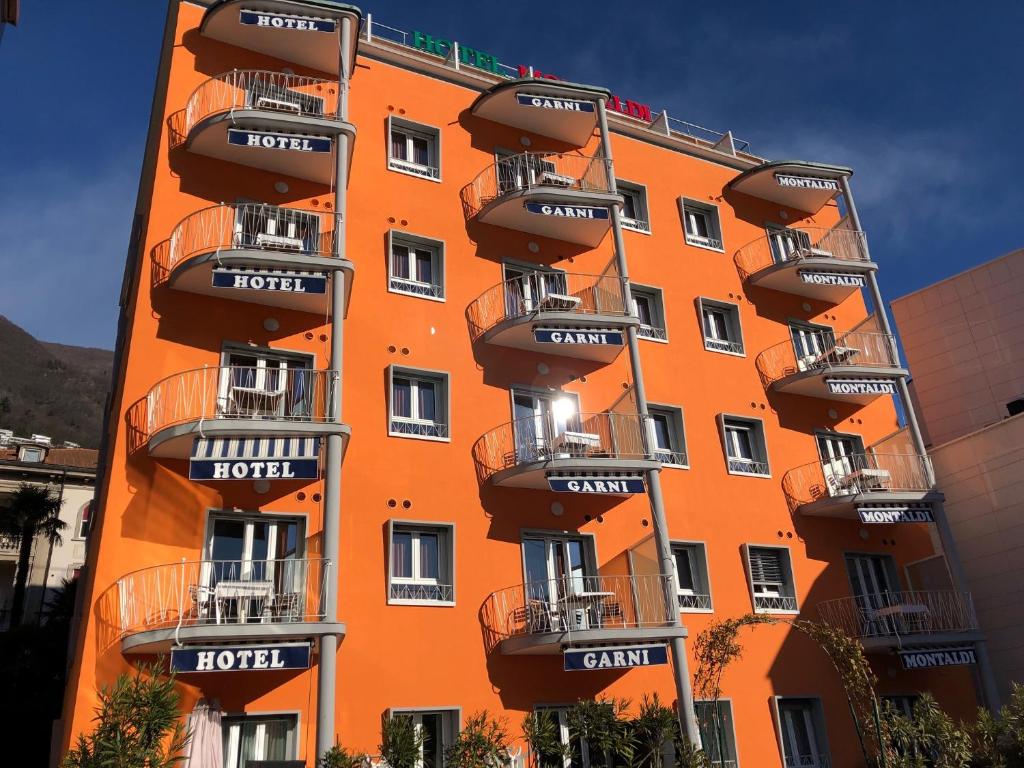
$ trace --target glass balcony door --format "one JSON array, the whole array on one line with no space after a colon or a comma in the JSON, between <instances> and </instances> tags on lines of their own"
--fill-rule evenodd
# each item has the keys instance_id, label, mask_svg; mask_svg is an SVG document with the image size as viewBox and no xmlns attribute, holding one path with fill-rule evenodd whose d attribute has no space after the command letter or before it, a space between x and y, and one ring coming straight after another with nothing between
<instances>
[{"instance_id":1,"label":"glass balcony door","mask_svg":"<svg viewBox=\"0 0 1024 768\"><path fill-rule=\"evenodd\" d=\"M858 467L857 455L863 455L864 449L860 436L829 433L817 435L818 448L824 476L830 495L844 495L855 491L856 478L855 471Z\"/></svg>"},{"instance_id":2,"label":"glass balcony door","mask_svg":"<svg viewBox=\"0 0 1024 768\"><path fill-rule=\"evenodd\" d=\"M835 338L832 329L826 326L798 323L794 323L789 326L798 370L803 371L822 366L826 361L826 356L835 346Z\"/></svg>"},{"instance_id":3,"label":"glass balcony door","mask_svg":"<svg viewBox=\"0 0 1024 768\"><path fill-rule=\"evenodd\" d=\"M545 308L552 295L566 295L568 289L566 275L562 271L533 269L505 264L504 268L506 313L506 317L518 317Z\"/></svg>"},{"instance_id":4,"label":"glass balcony door","mask_svg":"<svg viewBox=\"0 0 1024 768\"><path fill-rule=\"evenodd\" d=\"M242 248L290 251L308 253L319 253L320 222L317 215L309 212L250 202L240 202L235 209L234 240L235 247Z\"/></svg>"},{"instance_id":5,"label":"glass balcony door","mask_svg":"<svg viewBox=\"0 0 1024 768\"><path fill-rule=\"evenodd\" d=\"M846 554L846 566L856 604L860 614L865 636L894 633L900 629L900 615L897 613L890 616L879 614L894 606L894 593L899 591L894 560L889 555L858 554Z\"/></svg>"},{"instance_id":6,"label":"glass balcony door","mask_svg":"<svg viewBox=\"0 0 1024 768\"><path fill-rule=\"evenodd\" d=\"M514 422L513 427L517 461L522 462L548 458L556 448L555 443L558 437L574 426L578 428L579 414L578 397L569 393L544 393L518 390L512 393Z\"/></svg>"},{"instance_id":7,"label":"glass balcony door","mask_svg":"<svg viewBox=\"0 0 1024 768\"><path fill-rule=\"evenodd\" d=\"M566 629L578 629L594 626L600 618L589 614L586 608L573 599L592 591L595 584L592 554L589 549L590 541L583 537L563 537L529 536L522 541L526 579L527 617L533 631L562 631Z\"/></svg>"},{"instance_id":8,"label":"glass balcony door","mask_svg":"<svg viewBox=\"0 0 1024 768\"><path fill-rule=\"evenodd\" d=\"M278 419L309 417L311 410L312 358L278 356L270 352L225 350L218 397L218 417Z\"/></svg>"},{"instance_id":9,"label":"glass balcony door","mask_svg":"<svg viewBox=\"0 0 1024 768\"><path fill-rule=\"evenodd\" d=\"M791 229L775 225L769 225L767 229L773 259L777 264L792 260L796 256L806 253L810 247L810 239L807 233L799 230Z\"/></svg>"}]
</instances>

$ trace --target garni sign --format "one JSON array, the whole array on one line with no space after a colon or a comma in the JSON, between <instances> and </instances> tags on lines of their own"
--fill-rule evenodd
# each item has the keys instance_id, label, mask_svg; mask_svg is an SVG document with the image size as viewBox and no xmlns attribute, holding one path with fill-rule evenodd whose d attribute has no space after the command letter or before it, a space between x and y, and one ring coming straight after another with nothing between
<instances>
[{"instance_id":1,"label":"garni sign","mask_svg":"<svg viewBox=\"0 0 1024 768\"><path fill-rule=\"evenodd\" d=\"M799 277L804 284L831 286L863 287L866 284L864 276L846 273L820 272L802 270L798 270Z\"/></svg>"},{"instance_id":2,"label":"garni sign","mask_svg":"<svg viewBox=\"0 0 1024 768\"><path fill-rule=\"evenodd\" d=\"M866 524L926 523L935 522L931 508L925 505L918 506L859 506L857 510L861 521Z\"/></svg>"},{"instance_id":3,"label":"garni sign","mask_svg":"<svg viewBox=\"0 0 1024 768\"><path fill-rule=\"evenodd\" d=\"M488 53L445 38L436 37L417 31L412 31L412 47L447 59L456 45L458 49L458 56L461 63L495 74L503 74L496 57Z\"/></svg>"},{"instance_id":4,"label":"garni sign","mask_svg":"<svg viewBox=\"0 0 1024 768\"><path fill-rule=\"evenodd\" d=\"M260 131L252 131L230 128L228 132L228 143L233 145L251 148L275 149L317 153L330 153L332 148L332 140L329 138Z\"/></svg>"},{"instance_id":5,"label":"garni sign","mask_svg":"<svg viewBox=\"0 0 1024 768\"><path fill-rule=\"evenodd\" d=\"M632 668L668 664L667 646L663 645L642 646L608 647L585 649L565 649L563 653L563 667L565 671L583 671Z\"/></svg>"},{"instance_id":6,"label":"garni sign","mask_svg":"<svg viewBox=\"0 0 1024 768\"><path fill-rule=\"evenodd\" d=\"M621 346L623 342L623 333L618 330L575 330L540 328L535 328L533 332L535 341L541 343L599 345L610 345Z\"/></svg>"},{"instance_id":7,"label":"garni sign","mask_svg":"<svg viewBox=\"0 0 1024 768\"><path fill-rule=\"evenodd\" d=\"M608 108L628 116L649 122L653 120L651 109L649 105L612 95L607 102ZM564 79L553 74L541 72L540 70L524 65L518 65L518 78L524 78L547 79L557 81L563 81Z\"/></svg>"},{"instance_id":8,"label":"garni sign","mask_svg":"<svg viewBox=\"0 0 1024 768\"><path fill-rule=\"evenodd\" d=\"M833 191L837 191L841 188L837 180L817 177L785 174L775 174L776 181L781 187Z\"/></svg>"},{"instance_id":9,"label":"garni sign","mask_svg":"<svg viewBox=\"0 0 1024 768\"><path fill-rule=\"evenodd\" d=\"M301 31L332 32L336 31L336 21L328 19L319 19L295 15L274 13L253 10L241 9L240 14L240 23L264 28Z\"/></svg>"},{"instance_id":10,"label":"garni sign","mask_svg":"<svg viewBox=\"0 0 1024 768\"><path fill-rule=\"evenodd\" d=\"M222 647L184 647L171 649L170 670L182 673L263 670L307 669L310 665L310 643L289 643L282 644Z\"/></svg>"},{"instance_id":11,"label":"garni sign","mask_svg":"<svg viewBox=\"0 0 1024 768\"><path fill-rule=\"evenodd\" d=\"M896 394L896 384L893 380L874 379L849 379L827 378L825 382L831 394L846 395L877 395Z\"/></svg>"},{"instance_id":12,"label":"garni sign","mask_svg":"<svg viewBox=\"0 0 1024 768\"><path fill-rule=\"evenodd\" d=\"M557 98L546 96L540 96L523 93L517 93L516 97L519 105L548 109L591 113L595 111L595 103L591 101Z\"/></svg>"},{"instance_id":13,"label":"garni sign","mask_svg":"<svg viewBox=\"0 0 1024 768\"><path fill-rule=\"evenodd\" d=\"M610 477L606 478L584 477L563 477L549 476L547 479L550 490L557 492L585 493L618 495L644 493L646 489L642 477Z\"/></svg>"},{"instance_id":14,"label":"garni sign","mask_svg":"<svg viewBox=\"0 0 1024 768\"><path fill-rule=\"evenodd\" d=\"M976 664L975 649L969 646L928 650L902 650L898 652L904 669L908 670L933 668L937 667Z\"/></svg>"},{"instance_id":15,"label":"garni sign","mask_svg":"<svg viewBox=\"0 0 1024 768\"><path fill-rule=\"evenodd\" d=\"M544 203L529 202L525 204L527 211L534 214L567 218L602 220L609 219L609 209L604 207L586 206L567 206Z\"/></svg>"},{"instance_id":16,"label":"garni sign","mask_svg":"<svg viewBox=\"0 0 1024 768\"><path fill-rule=\"evenodd\" d=\"M296 274L267 271L254 271L225 268L214 268L212 272L212 287L254 290L317 294L326 294L327 278L322 275L296 273Z\"/></svg>"}]
</instances>

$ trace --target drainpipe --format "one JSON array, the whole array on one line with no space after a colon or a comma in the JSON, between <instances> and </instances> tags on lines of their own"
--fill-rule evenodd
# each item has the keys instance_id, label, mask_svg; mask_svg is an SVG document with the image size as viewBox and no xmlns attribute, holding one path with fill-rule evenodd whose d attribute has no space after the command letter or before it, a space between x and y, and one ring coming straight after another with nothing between
<instances>
[{"instance_id":1,"label":"drainpipe","mask_svg":"<svg viewBox=\"0 0 1024 768\"><path fill-rule=\"evenodd\" d=\"M323 577L324 622L333 623L338 621L337 590L339 575L341 480L341 469L344 447L341 434L331 434L326 439L323 520ZM317 695L318 703L316 741L317 762L334 744L338 637L332 634L321 636ZM343 327L345 312L345 274L340 270L334 270L331 276L331 325L330 370L337 372L326 393L331 411L327 415L329 421L340 425L342 414L342 369L344 344ZM350 136L340 132L335 139L335 226L331 257L345 258L346 206L348 163ZM342 120L347 118L349 78L349 53L354 43L351 17L345 16L341 21L338 118Z\"/></svg>"},{"instance_id":2,"label":"drainpipe","mask_svg":"<svg viewBox=\"0 0 1024 768\"><path fill-rule=\"evenodd\" d=\"M958 554L956 543L942 501L937 501L931 505L937 533L956 589L964 599L970 600L969 583ZM915 449L924 462L925 472L930 485L934 486L936 480L933 467L929 458L914 406L911 400L906 378L901 376L897 380L899 397ZM996 713L1000 706L1000 698L985 639L979 639L975 644L981 699L990 712ZM867 276L873 304L883 330L891 339L894 358L898 363L898 353L893 332L881 294L875 271L870 271ZM860 232L864 232L851 191L848 176L843 176L840 180L841 189L854 228ZM862 240L866 258L870 259L866 237ZM973 614L973 606L968 613Z\"/></svg>"},{"instance_id":3,"label":"drainpipe","mask_svg":"<svg viewBox=\"0 0 1024 768\"><path fill-rule=\"evenodd\" d=\"M654 528L654 535L659 556L660 573L666 575L664 593L665 607L674 627L682 627L674 573L674 565L664 508L659 468L645 472ZM672 638L671 643L680 728L689 742L700 748L701 740L693 703L693 695L684 638ZM644 440L649 439L648 424L648 409L636 325L627 327L627 343L638 413L643 421ZM623 284L625 307L633 307L621 223L621 212L618 206L611 207L616 264ZM598 113L602 152L604 156L610 191L617 192L605 101L598 98Z\"/></svg>"}]
</instances>

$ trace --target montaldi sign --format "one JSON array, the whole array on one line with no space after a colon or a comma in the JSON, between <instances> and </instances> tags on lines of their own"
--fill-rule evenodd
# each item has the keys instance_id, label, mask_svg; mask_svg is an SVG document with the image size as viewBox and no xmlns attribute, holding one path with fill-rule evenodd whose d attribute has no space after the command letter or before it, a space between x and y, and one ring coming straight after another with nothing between
<instances>
[{"instance_id":1,"label":"montaldi sign","mask_svg":"<svg viewBox=\"0 0 1024 768\"><path fill-rule=\"evenodd\" d=\"M412 34L412 47L447 59L450 55L453 48L458 47L459 62L495 74L503 74L498 61L495 56L485 52L445 38L436 37L414 30Z\"/></svg>"},{"instance_id":2,"label":"montaldi sign","mask_svg":"<svg viewBox=\"0 0 1024 768\"><path fill-rule=\"evenodd\" d=\"M934 522L934 518L930 507L925 506L915 507L908 506L900 507L861 507L857 509L861 521L866 524L928 523Z\"/></svg>"},{"instance_id":3,"label":"montaldi sign","mask_svg":"<svg viewBox=\"0 0 1024 768\"><path fill-rule=\"evenodd\" d=\"M254 10L240 9L240 24L251 25L266 28L301 31L328 32L336 32L336 22L328 19L319 19L288 14L270 13Z\"/></svg>"},{"instance_id":4,"label":"montaldi sign","mask_svg":"<svg viewBox=\"0 0 1024 768\"><path fill-rule=\"evenodd\" d=\"M619 495L644 493L646 489L642 477L602 478L589 478L557 477L549 476L547 479L550 490L557 492L586 493Z\"/></svg>"},{"instance_id":5,"label":"montaldi sign","mask_svg":"<svg viewBox=\"0 0 1024 768\"><path fill-rule=\"evenodd\" d=\"M603 207L587 206L562 206L545 203L530 202L525 204L526 210L532 214L569 218L603 220L609 219L609 210Z\"/></svg>"},{"instance_id":6,"label":"montaldi sign","mask_svg":"<svg viewBox=\"0 0 1024 768\"><path fill-rule=\"evenodd\" d=\"M651 106L646 104L627 99L622 99L614 95L607 100L607 107L622 114L649 122L653 121ZM563 81L565 79L549 73L545 73L535 68L524 65L518 65L517 69L519 78L547 79L557 81Z\"/></svg>"},{"instance_id":7,"label":"montaldi sign","mask_svg":"<svg viewBox=\"0 0 1024 768\"><path fill-rule=\"evenodd\" d=\"M785 174L775 174L775 179L780 186L790 188L821 190L834 191L839 191L840 188L838 180L817 177Z\"/></svg>"},{"instance_id":8,"label":"montaldi sign","mask_svg":"<svg viewBox=\"0 0 1024 768\"><path fill-rule=\"evenodd\" d=\"M971 665L976 663L975 651L972 646L927 650L902 650L898 652L904 669L908 670L933 668L947 666Z\"/></svg>"},{"instance_id":9,"label":"montaldi sign","mask_svg":"<svg viewBox=\"0 0 1024 768\"><path fill-rule=\"evenodd\" d=\"M327 277L321 275L286 274L271 272L237 270L226 268L214 268L212 272L212 287L224 288L316 294L326 294Z\"/></svg>"},{"instance_id":10,"label":"montaldi sign","mask_svg":"<svg viewBox=\"0 0 1024 768\"><path fill-rule=\"evenodd\" d=\"M228 143L233 145L251 148L275 149L316 153L330 153L332 148L332 139L324 137L303 136L291 134L244 130L231 128L228 132Z\"/></svg>"},{"instance_id":11,"label":"montaldi sign","mask_svg":"<svg viewBox=\"0 0 1024 768\"><path fill-rule=\"evenodd\" d=\"M604 330L600 331L588 330L574 330L535 328L533 333L535 341L541 343L567 344L608 345L621 346L623 342L623 335L621 331L615 330Z\"/></svg>"},{"instance_id":12,"label":"montaldi sign","mask_svg":"<svg viewBox=\"0 0 1024 768\"><path fill-rule=\"evenodd\" d=\"M591 101L556 98L545 96L539 96L522 93L517 93L517 102L521 105L547 109L593 113L595 109L595 103Z\"/></svg>"},{"instance_id":13,"label":"montaldi sign","mask_svg":"<svg viewBox=\"0 0 1024 768\"><path fill-rule=\"evenodd\" d=\"M802 283L815 285L836 286L862 287L866 284L864 276L860 275L845 273L819 272L801 270L797 270Z\"/></svg>"},{"instance_id":14,"label":"montaldi sign","mask_svg":"<svg viewBox=\"0 0 1024 768\"><path fill-rule=\"evenodd\" d=\"M827 378L825 382L831 394L848 395L890 395L896 393L896 383L891 380L870 380L848 379Z\"/></svg>"},{"instance_id":15,"label":"montaldi sign","mask_svg":"<svg viewBox=\"0 0 1024 768\"><path fill-rule=\"evenodd\" d=\"M310 643L291 643L252 646L212 647L183 647L171 649L170 670L180 673L301 669L308 669L310 665Z\"/></svg>"},{"instance_id":16,"label":"montaldi sign","mask_svg":"<svg viewBox=\"0 0 1024 768\"><path fill-rule=\"evenodd\" d=\"M584 671L614 669L624 669L648 666L663 665L668 663L667 647L663 645L651 645L649 646L628 646L615 648L567 649L563 651L563 670L568 671Z\"/></svg>"}]
</instances>

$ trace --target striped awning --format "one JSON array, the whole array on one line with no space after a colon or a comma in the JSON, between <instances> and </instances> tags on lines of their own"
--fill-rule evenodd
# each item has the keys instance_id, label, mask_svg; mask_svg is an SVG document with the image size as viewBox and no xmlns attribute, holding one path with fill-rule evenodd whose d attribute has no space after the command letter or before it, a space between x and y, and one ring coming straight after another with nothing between
<instances>
[{"instance_id":1,"label":"striped awning","mask_svg":"<svg viewBox=\"0 0 1024 768\"><path fill-rule=\"evenodd\" d=\"M320 437L249 437L245 438L198 438L194 441L189 470L190 480L291 479L316 479L319 475Z\"/></svg>"},{"instance_id":2,"label":"striped awning","mask_svg":"<svg viewBox=\"0 0 1024 768\"><path fill-rule=\"evenodd\" d=\"M253 274L263 276L298 278L316 278L325 279L328 274L324 272L312 271L308 272L296 270L273 269L249 266L240 266L220 267L215 267L213 271L220 272Z\"/></svg>"}]
</instances>

